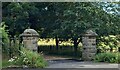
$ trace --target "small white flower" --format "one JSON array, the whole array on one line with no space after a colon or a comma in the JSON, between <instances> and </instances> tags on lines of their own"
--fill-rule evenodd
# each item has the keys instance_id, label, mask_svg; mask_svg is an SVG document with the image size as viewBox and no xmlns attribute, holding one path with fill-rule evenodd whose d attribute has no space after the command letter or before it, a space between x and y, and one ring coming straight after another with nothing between
<instances>
[{"instance_id":1,"label":"small white flower","mask_svg":"<svg viewBox=\"0 0 120 70\"><path fill-rule=\"evenodd\" d=\"M23 65L23 68L27 68L29 66Z\"/></svg>"},{"instance_id":2,"label":"small white flower","mask_svg":"<svg viewBox=\"0 0 120 70\"><path fill-rule=\"evenodd\" d=\"M18 57L17 59L19 59Z\"/></svg>"},{"instance_id":3,"label":"small white flower","mask_svg":"<svg viewBox=\"0 0 120 70\"><path fill-rule=\"evenodd\" d=\"M12 62L16 59L10 58L12 59L8 60L8 62Z\"/></svg>"},{"instance_id":4,"label":"small white flower","mask_svg":"<svg viewBox=\"0 0 120 70\"><path fill-rule=\"evenodd\" d=\"M28 58L23 58L26 60Z\"/></svg>"},{"instance_id":5,"label":"small white flower","mask_svg":"<svg viewBox=\"0 0 120 70\"><path fill-rule=\"evenodd\" d=\"M13 58L17 59L17 57L15 55Z\"/></svg>"},{"instance_id":6,"label":"small white flower","mask_svg":"<svg viewBox=\"0 0 120 70\"><path fill-rule=\"evenodd\" d=\"M21 50L20 52L23 54L24 54Z\"/></svg>"}]
</instances>

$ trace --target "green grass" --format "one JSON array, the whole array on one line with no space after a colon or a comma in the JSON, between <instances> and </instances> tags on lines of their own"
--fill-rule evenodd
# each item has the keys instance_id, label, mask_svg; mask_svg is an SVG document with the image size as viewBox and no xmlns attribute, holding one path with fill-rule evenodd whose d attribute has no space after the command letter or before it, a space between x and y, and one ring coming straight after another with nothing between
<instances>
[{"instance_id":1,"label":"green grass","mask_svg":"<svg viewBox=\"0 0 120 70\"><path fill-rule=\"evenodd\" d=\"M6 68L11 65L10 61L9 63L7 59L3 59L5 60L2 60L2 68Z\"/></svg>"},{"instance_id":2,"label":"green grass","mask_svg":"<svg viewBox=\"0 0 120 70\"><path fill-rule=\"evenodd\" d=\"M40 45L44 46L47 45L45 46L54 45L55 47L56 43L56 42L54 38L47 38L45 39L39 39L38 43L39 47ZM75 44L71 43L74 42L70 39L67 41L63 41L60 43L59 44L60 46L65 45L73 46ZM79 43L79 46L83 45L81 44L83 43ZM60 42L60 41L59 40L59 42Z\"/></svg>"}]
</instances>

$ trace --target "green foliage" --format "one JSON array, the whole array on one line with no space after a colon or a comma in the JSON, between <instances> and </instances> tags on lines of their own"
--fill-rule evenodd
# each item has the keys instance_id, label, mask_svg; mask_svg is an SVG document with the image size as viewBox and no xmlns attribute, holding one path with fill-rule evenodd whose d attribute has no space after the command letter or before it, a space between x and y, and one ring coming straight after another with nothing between
<instances>
[{"instance_id":1,"label":"green foliage","mask_svg":"<svg viewBox=\"0 0 120 70\"><path fill-rule=\"evenodd\" d=\"M97 50L98 48L100 51L101 52L106 52L110 51L113 52L117 52L118 50L119 45L118 44L120 43L119 38L116 34L116 36L112 35L108 35L110 36L102 36L98 38Z\"/></svg>"},{"instance_id":2,"label":"green foliage","mask_svg":"<svg viewBox=\"0 0 120 70\"><path fill-rule=\"evenodd\" d=\"M24 48L23 47L21 52L20 50L21 54L21 55L17 57L14 57L9 60L11 62L15 65L22 66L24 65L30 67L36 67L40 68L38 67L42 68L46 66L48 64L46 62L41 55L36 52L31 51Z\"/></svg>"},{"instance_id":3,"label":"green foliage","mask_svg":"<svg viewBox=\"0 0 120 70\"><path fill-rule=\"evenodd\" d=\"M18 3L4 3L3 5L3 9L2 7L3 11L3 20L8 27L7 28L9 31L9 35L11 35L11 37L18 36L20 35L18 34L20 34L27 28L33 26L33 22L35 27L35 23L37 23L37 19L38 11L37 13L38 10L33 3L20 3L16 2ZM35 20L36 19L36 21L32 21Z\"/></svg>"},{"instance_id":4,"label":"green foliage","mask_svg":"<svg viewBox=\"0 0 120 70\"><path fill-rule=\"evenodd\" d=\"M80 34L84 33L84 31L88 29L92 29L96 31L99 35L114 34L119 34L120 28L119 30L120 23L119 25L120 20L119 17L116 16L111 14L105 13L107 12L102 9L105 7L98 7L99 5L95 3L89 3L91 2L85 3L82 2L78 3L72 3L74 2L66 3L57 3L51 2L47 3L41 2L43 3L26 3L22 2L24 3L3 3L3 8L2 6L3 12L3 22L4 20L6 25L7 24L8 26L9 34L13 36L16 35L20 34L25 29L29 27L35 29L40 33L41 33L41 37L55 37L55 36L67 38L70 37L77 37L77 39L80 35Z\"/></svg>"},{"instance_id":5,"label":"green foliage","mask_svg":"<svg viewBox=\"0 0 120 70\"><path fill-rule=\"evenodd\" d=\"M14 3L10 2L12 3L3 3L3 8L2 6L3 12L3 20L8 27L7 28L9 31L9 33L13 38L16 34L17 36L21 33L27 28L29 27L34 29L38 31L40 33L40 37L43 38L50 37L54 38L56 37L66 39L70 39L74 41L74 46L77 48L78 45L80 40L78 40L85 31L89 29L96 31L98 35L120 34L120 19L119 17L114 15L115 14L110 14L103 10L104 7L99 7L96 3L86 2L75 2L59 3L50 2L48 3L44 2L34 3L27 3L29 2L23 3L16 2ZM112 42L108 44L104 43L108 48L110 48L114 47L113 44L113 42Z\"/></svg>"},{"instance_id":6,"label":"green foliage","mask_svg":"<svg viewBox=\"0 0 120 70\"><path fill-rule=\"evenodd\" d=\"M2 46L2 51L3 53L7 53L8 55L8 49L9 47L8 46L9 40L7 32L5 29L6 26L3 21L0 25L0 38L2 38L2 44L1 48ZM1 36L1 34L2 34L2 35Z\"/></svg>"},{"instance_id":7,"label":"green foliage","mask_svg":"<svg viewBox=\"0 0 120 70\"><path fill-rule=\"evenodd\" d=\"M99 55L98 53L94 59L94 61L99 62L103 62L116 63L120 63L120 53L100 53Z\"/></svg>"},{"instance_id":8,"label":"green foliage","mask_svg":"<svg viewBox=\"0 0 120 70\"><path fill-rule=\"evenodd\" d=\"M2 42L4 43L8 43L9 41L7 31L5 29L6 26L3 21L0 26L0 33L2 33L2 39L3 37Z\"/></svg>"}]
</instances>

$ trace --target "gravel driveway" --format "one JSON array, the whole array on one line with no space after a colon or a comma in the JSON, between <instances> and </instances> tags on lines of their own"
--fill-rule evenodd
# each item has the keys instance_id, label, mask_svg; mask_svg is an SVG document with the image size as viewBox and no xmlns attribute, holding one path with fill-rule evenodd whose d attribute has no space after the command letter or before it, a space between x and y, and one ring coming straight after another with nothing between
<instances>
[{"instance_id":1,"label":"gravel driveway","mask_svg":"<svg viewBox=\"0 0 120 70\"><path fill-rule=\"evenodd\" d=\"M119 67L118 64L102 63L89 62L91 61L87 62L89 61L83 61L72 59L57 59L55 60L48 60L48 62L49 66L46 68L118 68Z\"/></svg>"}]
</instances>

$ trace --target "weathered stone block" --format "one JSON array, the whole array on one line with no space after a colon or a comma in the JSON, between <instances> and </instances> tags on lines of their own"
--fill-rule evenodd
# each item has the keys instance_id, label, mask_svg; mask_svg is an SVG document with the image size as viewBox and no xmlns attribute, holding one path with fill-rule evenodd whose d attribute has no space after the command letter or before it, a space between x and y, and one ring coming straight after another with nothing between
<instances>
[{"instance_id":1,"label":"weathered stone block","mask_svg":"<svg viewBox=\"0 0 120 70\"><path fill-rule=\"evenodd\" d=\"M38 45L37 47L37 42L39 38L39 34L33 29L27 29L19 36L22 36L23 40L23 43L26 48L33 51L37 51L38 49L37 50Z\"/></svg>"}]
</instances>

